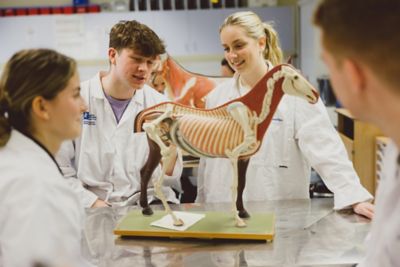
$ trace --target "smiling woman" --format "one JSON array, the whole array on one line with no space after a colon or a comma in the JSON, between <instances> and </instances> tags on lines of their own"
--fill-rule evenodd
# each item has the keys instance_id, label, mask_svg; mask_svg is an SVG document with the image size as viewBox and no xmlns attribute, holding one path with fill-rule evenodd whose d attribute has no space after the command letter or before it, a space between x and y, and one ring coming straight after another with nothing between
<instances>
[{"instance_id":1,"label":"smiling woman","mask_svg":"<svg viewBox=\"0 0 400 267\"><path fill-rule=\"evenodd\" d=\"M54 159L54 155L64 140L75 138L81 131L81 115L86 107L79 91L79 80L74 60L52 50L42 49L22 50L13 55L6 65L0 83L0 170L0 226L0 248L2 255L0 266L31 266L35 263L54 266L66 265L75 266L86 264L80 255L80 244L83 219L83 210L76 196L62 177L61 171Z\"/></svg>"},{"instance_id":2,"label":"smiling woman","mask_svg":"<svg viewBox=\"0 0 400 267\"><path fill-rule=\"evenodd\" d=\"M335 195L335 209L341 209L353 206L357 212L368 217L373 217L372 205L367 202L373 198L360 184L359 179L350 162L339 136L331 124L324 106L320 100L314 105L310 105L306 102L293 96L285 95L278 106L271 123L262 141L262 145L258 151L251 159L243 161L244 169L250 179L247 183L243 195L244 201L260 201L278 199L300 199L309 198L309 189L311 170L311 166L321 175L324 181ZM262 22L256 13L246 11L232 14L227 17L220 28L220 40L225 52L224 56L236 71L233 78L221 84L207 96L206 107L213 108L246 94L251 94L255 84L269 71L276 65L281 63L282 57L278 36L271 23ZM229 202L231 198L230 188L225 185L229 184L232 173L229 160L219 159L204 158L200 160L197 202Z\"/></svg>"}]
</instances>

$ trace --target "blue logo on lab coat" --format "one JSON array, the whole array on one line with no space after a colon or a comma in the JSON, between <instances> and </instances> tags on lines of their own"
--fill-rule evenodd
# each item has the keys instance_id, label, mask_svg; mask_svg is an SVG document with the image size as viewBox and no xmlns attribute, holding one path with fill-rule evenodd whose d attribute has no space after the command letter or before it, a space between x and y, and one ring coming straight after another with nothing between
<instances>
[{"instance_id":1,"label":"blue logo on lab coat","mask_svg":"<svg viewBox=\"0 0 400 267\"><path fill-rule=\"evenodd\" d=\"M83 124L90 125L96 125L96 121L97 117L95 115L88 112L84 112L83 115Z\"/></svg>"}]
</instances>

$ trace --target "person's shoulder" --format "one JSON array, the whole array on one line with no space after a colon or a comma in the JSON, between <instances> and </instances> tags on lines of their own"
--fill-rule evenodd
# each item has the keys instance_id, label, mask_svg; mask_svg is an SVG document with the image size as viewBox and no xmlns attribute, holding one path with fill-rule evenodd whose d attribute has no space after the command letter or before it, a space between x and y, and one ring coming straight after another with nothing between
<instances>
[{"instance_id":1,"label":"person's shoulder","mask_svg":"<svg viewBox=\"0 0 400 267\"><path fill-rule=\"evenodd\" d=\"M234 88L235 84L235 78L227 78L227 79L220 83L207 95L207 99L213 99L221 95L223 95L227 93L227 90L232 89Z\"/></svg>"},{"instance_id":2,"label":"person's shoulder","mask_svg":"<svg viewBox=\"0 0 400 267\"><path fill-rule=\"evenodd\" d=\"M96 96L98 97L102 95L102 87L100 75L100 72L99 72L91 78L87 80L85 80L80 83L80 87L81 91L80 92L82 97L88 102L87 104L89 104L89 99L91 96Z\"/></svg>"},{"instance_id":3,"label":"person's shoulder","mask_svg":"<svg viewBox=\"0 0 400 267\"><path fill-rule=\"evenodd\" d=\"M156 102L154 103L159 103L169 101L169 99L164 95L160 93L149 85L145 84L142 88L141 90L143 90L144 96L147 99L145 100L150 100Z\"/></svg>"},{"instance_id":4,"label":"person's shoulder","mask_svg":"<svg viewBox=\"0 0 400 267\"><path fill-rule=\"evenodd\" d=\"M87 80L85 80L80 83L81 91L84 90L88 90L91 79Z\"/></svg>"},{"instance_id":5,"label":"person's shoulder","mask_svg":"<svg viewBox=\"0 0 400 267\"><path fill-rule=\"evenodd\" d=\"M97 72L96 74L92 76L88 79L86 79L82 81L81 82L81 86L83 85L87 85L92 82L97 81L101 82L100 81L100 73L102 72Z\"/></svg>"},{"instance_id":6,"label":"person's shoulder","mask_svg":"<svg viewBox=\"0 0 400 267\"><path fill-rule=\"evenodd\" d=\"M1 175L2 177L2 182L10 183L10 189L12 185L21 184L25 187L31 188L31 190L36 190L33 188L41 188L50 182L51 184L53 179L46 179L47 176L53 174L58 175L57 171L56 173L55 163L50 162L50 160L46 160L40 155L29 150L28 153L21 153L21 151L9 150L4 152L4 156L7 155L7 161L2 161L0 166L3 171ZM53 164L53 169L51 164Z\"/></svg>"}]
</instances>

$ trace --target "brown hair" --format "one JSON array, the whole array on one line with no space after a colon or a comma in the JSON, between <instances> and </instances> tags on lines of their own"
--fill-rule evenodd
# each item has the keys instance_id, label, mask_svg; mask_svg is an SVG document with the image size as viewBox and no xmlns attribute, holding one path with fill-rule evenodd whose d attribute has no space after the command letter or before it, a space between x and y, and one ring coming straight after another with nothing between
<instances>
[{"instance_id":1,"label":"brown hair","mask_svg":"<svg viewBox=\"0 0 400 267\"><path fill-rule=\"evenodd\" d=\"M0 80L0 147L7 143L10 136L11 129L14 128L22 132L27 133L32 129L30 123L30 115L32 102L35 97L40 96L50 100L56 97L56 95L66 87L71 77L76 73L77 69L75 60L50 49L30 49L16 52L6 64Z\"/></svg>"},{"instance_id":2,"label":"brown hair","mask_svg":"<svg viewBox=\"0 0 400 267\"><path fill-rule=\"evenodd\" d=\"M249 11L243 11L234 13L227 17L223 23L220 28L220 33L224 27L229 26L237 26L241 27L245 30L249 37L253 38L257 40L262 37L266 37L266 46L264 50L264 58L270 61L273 65L277 65L282 63L283 54L279 42L279 38L277 33L270 23L262 22L258 15L253 12Z\"/></svg>"},{"instance_id":3,"label":"brown hair","mask_svg":"<svg viewBox=\"0 0 400 267\"><path fill-rule=\"evenodd\" d=\"M161 54L165 53L165 47L163 41L158 37L156 33L147 26L136 21L132 20L133 21L121 21L112 27L110 34L109 47L116 49L119 53L121 49L128 48L138 52L141 55L147 57L154 57Z\"/></svg>"},{"instance_id":4,"label":"brown hair","mask_svg":"<svg viewBox=\"0 0 400 267\"><path fill-rule=\"evenodd\" d=\"M367 64L379 76L389 83L396 87L400 87L400 79L398 78L400 71L400 35L396 27L400 24L400 0L325 0L320 3L314 14L313 23L322 30L322 39L324 47L331 52L339 63L344 57L355 58Z\"/></svg>"}]
</instances>

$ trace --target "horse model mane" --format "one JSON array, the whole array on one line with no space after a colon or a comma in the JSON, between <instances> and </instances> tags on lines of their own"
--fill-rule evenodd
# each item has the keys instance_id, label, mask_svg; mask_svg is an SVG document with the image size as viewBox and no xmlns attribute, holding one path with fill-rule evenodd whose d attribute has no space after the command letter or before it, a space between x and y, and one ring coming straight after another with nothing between
<instances>
[{"instance_id":1,"label":"horse model mane","mask_svg":"<svg viewBox=\"0 0 400 267\"><path fill-rule=\"evenodd\" d=\"M140 202L143 214L149 215L153 213L147 202L147 186L152 173L160 161L167 162L173 154L171 144L175 145L193 156L217 158L229 158L233 168L232 207L237 226L242 227L246 225L242 218L250 217L243 205L242 196L246 180L246 172L249 158L257 152L274 114L284 93L301 97L313 104L318 101L318 94L311 84L290 65L283 64L275 67L266 73L249 92L245 95L212 109L201 109L189 107L172 102L165 102L146 109L139 113L135 121L135 131L139 132L144 130L148 136L150 151L148 159L141 171L141 195ZM162 175L155 185L156 194L162 201L167 212L172 216L175 226L184 224L171 210L162 193L161 188L165 173L165 169L163 166Z\"/></svg>"}]
</instances>

